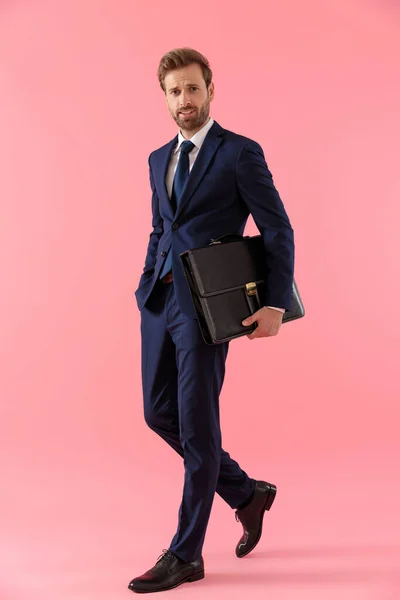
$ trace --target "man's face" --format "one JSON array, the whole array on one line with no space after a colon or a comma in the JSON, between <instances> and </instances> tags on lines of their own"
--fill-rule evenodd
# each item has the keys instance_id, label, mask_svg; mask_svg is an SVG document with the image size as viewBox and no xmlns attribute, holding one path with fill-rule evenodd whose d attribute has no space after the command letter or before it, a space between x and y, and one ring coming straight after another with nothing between
<instances>
[{"instance_id":1,"label":"man's face","mask_svg":"<svg viewBox=\"0 0 400 600\"><path fill-rule=\"evenodd\" d=\"M170 72L166 75L164 83L166 92L166 101L171 115L182 131L191 132L195 133L208 121L210 109L210 102L214 96L214 85L212 82L207 90L200 65L196 63Z\"/></svg>"}]
</instances>

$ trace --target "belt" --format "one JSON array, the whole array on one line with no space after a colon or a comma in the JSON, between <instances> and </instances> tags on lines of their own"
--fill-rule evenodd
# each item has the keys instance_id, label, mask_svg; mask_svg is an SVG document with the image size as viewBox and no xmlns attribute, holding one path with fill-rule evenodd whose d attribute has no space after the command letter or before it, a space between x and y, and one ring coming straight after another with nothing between
<instances>
[{"instance_id":1,"label":"belt","mask_svg":"<svg viewBox=\"0 0 400 600\"><path fill-rule=\"evenodd\" d=\"M164 284L168 284L173 282L173 275L172 271L169 271L162 279L161 277L161 282Z\"/></svg>"}]
</instances>

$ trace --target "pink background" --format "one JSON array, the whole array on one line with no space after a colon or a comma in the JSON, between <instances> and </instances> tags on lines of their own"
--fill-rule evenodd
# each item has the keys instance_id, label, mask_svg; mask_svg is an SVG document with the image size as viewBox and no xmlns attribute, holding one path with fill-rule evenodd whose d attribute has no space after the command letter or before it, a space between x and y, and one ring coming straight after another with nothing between
<instances>
[{"instance_id":1,"label":"pink background","mask_svg":"<svg viewBox=\"0 0 400 600\"><path fill-rule=\"evenodd\" d=\"M399 7L395 1L369 0L246 1L241 8L227 1L192 4L118 0L53 2L12 0L0 3L0 241L1 245L0 590L0 599L120 599L132 594L126 587L131 578L150 568L175 531L183 480L182 460L145 426L142 414L139 315L133 295L142 270L151 221L147 159L150 152L170 140L177 133L155 76L159 58L172 47L190 45L210 58L217 94L210 114L223 126L260 142L295 230L297 279L307 311L306 319L282 327L279 337L253 341L243 338L231 344L221 402L224 446L252 476L277 483L278 495L272 511L266 515L264 535L256 551L241 562L233 555L241 530L229 508L216 496L204 550L207 579L163 594L167 597L228 597L333 599L398 598L400 593L399 372L399 140L400 136ZM251 220L245 233L258 233Z\"/></svg>"}]
</instances>

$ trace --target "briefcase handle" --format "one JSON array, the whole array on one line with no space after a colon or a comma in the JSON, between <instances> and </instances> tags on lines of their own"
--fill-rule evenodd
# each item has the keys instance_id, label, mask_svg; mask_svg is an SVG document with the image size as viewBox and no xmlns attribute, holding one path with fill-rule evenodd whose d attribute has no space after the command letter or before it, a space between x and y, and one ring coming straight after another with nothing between
<instances>
[{"instance_id":1,"label":"briefcase handle","mask_svg":"<svg viewBox=\"0 0 400 600\"><path fill-rule=\"evenodd\" d=\"M220 243L224 243L228 242L237 241L247 238L251 237L249 236L243 236L239 234L233 233L227 233L215 238L211 238L211 241L209 245Z\"/></svg>"}]
</instances>

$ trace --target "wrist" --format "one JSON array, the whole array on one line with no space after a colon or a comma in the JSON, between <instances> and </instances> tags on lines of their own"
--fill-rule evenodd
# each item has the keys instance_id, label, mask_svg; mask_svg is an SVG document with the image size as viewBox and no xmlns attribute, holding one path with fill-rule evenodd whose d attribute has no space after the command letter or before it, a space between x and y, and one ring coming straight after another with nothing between
<instances>
[{"instance_id":1,"label":"wrist","mask_svg":"<svg viewBox=\"0 0 400 600\"><path fill-rule=\"evenodd\" d=\"M272 309L276 311L278 311L282 313L285 313L285 309L277 307L271 306L266 306L266 308Z\"/></svg>"}]
</instances>

